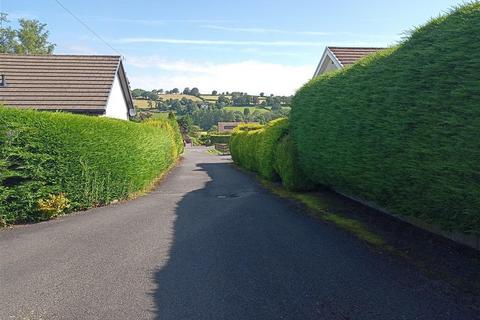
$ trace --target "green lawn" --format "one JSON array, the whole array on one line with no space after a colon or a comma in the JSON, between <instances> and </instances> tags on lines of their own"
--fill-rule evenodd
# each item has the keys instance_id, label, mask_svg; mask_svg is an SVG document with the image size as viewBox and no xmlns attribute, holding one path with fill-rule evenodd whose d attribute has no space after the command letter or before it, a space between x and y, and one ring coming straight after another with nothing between
<instances>
[{"instance_id":1,"label":"green lawn","mask_svg":"<svg viewBox=\"0 0 480 320\"><path fill-rule=\"evenodd\" d=\"M134 99L134 106L137 108L145 109L149 109L149 102L153 103L151 108L155 108L156 103L155 102L155 101L146 100L142 99Z\"/></svg>"},{"instance_id":2,"label":"green lawn","mask_svg":"<svg viewBox=\"0 0 480 320\"><path fill-rule=\"evenodd\" d=\"M180 100L183 98L185 98L189 100L196 101L194 102L202 101L202 99L198 97L190 95L178 94L160 94L159 97L160 100L164 100L164 101L169 99L176 100Z\"/></svg>"},{"instance_id":3,"label":"green lawn","mask_svg":"<svg viewBox=\"0 0 480 320\"><path fill-rule=\"evenodd\" d=\"M223 108L228 111L233 111L244 112L244 109L250 109L251 114L252 113L256 111L263 113L269 112L269 110L259 107L242 107L230 106Z\"/></svg>"},{"instance_id":4,"label":"green lawn","mask_svg":"<svg viewBox=\"0 0 480 320\"><path fill-rule=\"evenodd\" d=\"M153 113L152 118L153 119L167 119L168 117L169 112L159 112L157 113Z\"/></svg>"}]
</instances>

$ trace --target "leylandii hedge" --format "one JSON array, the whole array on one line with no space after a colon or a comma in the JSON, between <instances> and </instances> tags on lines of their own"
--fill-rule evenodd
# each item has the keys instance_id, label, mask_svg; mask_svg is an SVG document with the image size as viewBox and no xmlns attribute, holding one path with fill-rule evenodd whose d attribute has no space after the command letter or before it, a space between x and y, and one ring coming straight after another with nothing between
<instances>
[{"instance_id":1,"label":"leylandii hedge","mask_svg":"<svg viewBox=\"0 0 480 320\"><path fill-rule=\"evenodd\" d=\"M127 198L133 193L140 192L151 186L155 179L167 171L175 163L183 149L183 142L175 119L153 121L147 124L140 124L117 120L60 113L51 113L0 108L0 221L8 224L12 223L38 221L47 218L41 213L50 212L66 212L110 203L114 200Z\"/></svg>"},{"instance_id":2,"label":"leylandii hedge","mask_svg":"<svg viewBox=\"0 0 480 320\"><path fill-rule=\"evenodd\" d=\"M297 153L295 144L290 134L287 134L279 140L274 148L274 165L273 167L276 173L280 178L284 187L289 190L294 190L299 191L312 189L313 185L309 179L303 174L299 166Z\"/></svg>"},{"instance_id":3,"label":"leylandii hedge","mask_svg":"<svg viewBox=\"0 0 480 320\"><path fill-rule=\"evenodd\" d=\"M362 60L351 68L312 80L294 96L291 117L292 135L298 147L300 165L306 174L317 183L333 187L381 206L394 213L414 216L447 229L480 234L480 77L480 4L476 3L463 6L445 16L436 19L413 32L410 37L398 46Z\"/></svg>"},{"instance_id":4,"label":"leylandii hedge","mask_svg":"<svg viewBox=\"0 0 480 320\"><path fill-rule=\"evenodd\" d=\"M288 119L277 119L264 126L248 124L237 127L233 132L230 141L230 149L233 160L240 166L244 168L258 173L263 177L269 180L276 180L280 179L287 188L291 190L298 190L307 188L311 185L299 169L297 164L295 147L288 133Z\"/></svg>"}]
</instances>

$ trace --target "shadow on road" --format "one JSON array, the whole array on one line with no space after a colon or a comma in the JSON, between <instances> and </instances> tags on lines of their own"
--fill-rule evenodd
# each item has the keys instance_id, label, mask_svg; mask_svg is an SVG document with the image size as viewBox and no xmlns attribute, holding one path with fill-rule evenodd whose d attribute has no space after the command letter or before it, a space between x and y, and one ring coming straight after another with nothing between
<instances>
[{"instance_id":1,"label":"shadow on road","mask_svg":"<svg viewBox=\"0 0 480 320\"><path fill-rule=\"evenodd\" d=\"M471 319L472 314L456 305L440 292L439 288L413 270L379 255L348 234L299 214L285 201L276 198L259 188L252 178L232 168L229 163L206 163L196 165L211 178L204 188L190 192L178 203L173 241L168 263L153 275L157 288L153 295L155 306L156 319L409 319Z\"/></svg>"}]
</instances>

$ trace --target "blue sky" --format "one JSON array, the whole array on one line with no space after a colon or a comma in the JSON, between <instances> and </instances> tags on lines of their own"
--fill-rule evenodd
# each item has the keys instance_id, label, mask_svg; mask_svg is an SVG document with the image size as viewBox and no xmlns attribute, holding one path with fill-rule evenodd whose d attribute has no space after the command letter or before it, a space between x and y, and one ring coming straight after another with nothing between
<instances>
[{"instance_id":1,"label":"blue sky","mask_svg":"<svg viewBox=\"0 0 480 320\"><path fill-rule=\"evenodd\" d=\"M243 91L253 94L261 92L280 94L291 94L311 77L326 45L354 46L385 46L394 44L401 39L404 32L427 21L463 1L459 0L371 0L367 1L345 0L326 1L320 0L291 0L265 1L259 0L225 1L213 0L153 1L139 0L133 1L117 0L97 1L60 0L62 4L70 10L125 57L126 68L132 87L171 89L198 86L203 93L215 89L222 91ZM83 54L116 54L70 15L53 0L0 0L2 11L9 13L12 22L21 17L37 19L47 24L51 34L51 40L57 44L56 53Z\"/></svg>"}]
</instances>

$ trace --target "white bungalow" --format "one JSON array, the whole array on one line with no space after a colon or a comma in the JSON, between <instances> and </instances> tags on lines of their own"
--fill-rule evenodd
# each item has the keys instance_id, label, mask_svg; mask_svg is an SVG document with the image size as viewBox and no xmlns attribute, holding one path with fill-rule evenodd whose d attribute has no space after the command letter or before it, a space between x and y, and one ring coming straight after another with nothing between
<instances>
[{"instance_id":1,"label":"white bungalow","mask_svg":"<svg viewBox=\"0 0 480 320\"><path fill-rule=\"evenodd\" d=\"M8 107L35 109L49 111L61 111L102 116L126 120L135 115L135 110L125 70L120 56L91 56L69 55L20 55L0 54L0 103Z\"/></svg>"}]
</instances>

